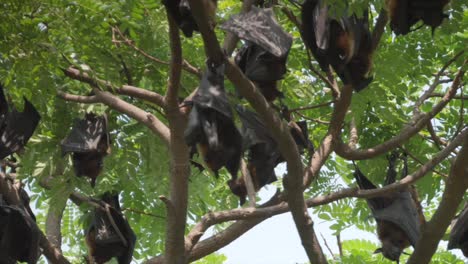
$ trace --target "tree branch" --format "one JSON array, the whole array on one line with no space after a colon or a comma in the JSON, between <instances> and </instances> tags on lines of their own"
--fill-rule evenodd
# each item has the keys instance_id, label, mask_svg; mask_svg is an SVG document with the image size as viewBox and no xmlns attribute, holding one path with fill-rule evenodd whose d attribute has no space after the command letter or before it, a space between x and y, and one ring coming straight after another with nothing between
<instances>
[{"instance_id":1,"label":"tree branch","mask_svg":"<svg viewBox=\"0 0 468 264\"><path fill-rule=\"evenodd\" d=\"M166 113L169 124L170 134L169 148L170 158L170 171L169 186L170 200L165 200L166 204L171 206L172 209L168 211L166 219L165 254L166 259L165 263L187 263L185 252L185 243L184 236L185 234L188 198L188 178L190 174L189 151L188 147L185 143L184 134L186 127L186 121L183 115L180 111L178 103L178 95L181 75L182 53L178 26L167 10L166 10L169 27L169 34L171 53L171 62L167 93L165 98L167 106Z\"/></svg>"},{"instance_id":2,"label":"tree branch","mask_svg":"<svg viewBox=\"0 0 468 264\"><path fill-rule=\"evenodd\" d=\"M91 77L88 73L80 71L81 70L71 67L63 70L64 74L68 77L88 84L92 87L96 87L104 88L108 91L114 91L122 95L130 96L144 100L155 104L165 108L164 97L154 92L144 89L128 85L123 85L119 88L114 85L108 81L106 81Z\"/></svg>"},{"instance_id":3,"label":"tree branch","mask_svg":"<svg viewBox=\"0 0 468 264\"><path fill-rule=\"evenodd\" d=\"M377 48L383 34L385 30L385 27L388 21L388 15L386 10L382 9L380 12L372 34L372 49L374 52Z\"/></svg>"},{"instance_id":4,"label":"tree branch","mask_svg":"<svg viewBox=\"0 0 468 264\"><path fill-rule=\"evenodd\" d=\"M416 245L415 250L407 262L408 264L425 263L429 263L436 250L438 245L455 214L458 206L462 201L468 187L468 158L468 134L465 134L463 138L463 146L458 155L453 165L448 179L445 185L445 190L438 208L430 221L426 223L425 227Z\"/></svg>"},{"instance_id":5,"label":"tree branch","mask_svg":"<svg viewBox=\"0 0 468 264\"><path fill-rule=\"evenodd\" d=\"M451 86L445 94L441 101L434 106L430 112L413 117L413 121L409 124L396 136L376 146L366 149L353 149L347 144L341 141L337 145L335 151L338 155L346 159L353 160L359 160L368 159L389 151L399 146L417 133L426 126L428 122L444 108L457 92L457 90L460 86L465 71L462 66L458 72Z\"/></svg>"}]
</instances>

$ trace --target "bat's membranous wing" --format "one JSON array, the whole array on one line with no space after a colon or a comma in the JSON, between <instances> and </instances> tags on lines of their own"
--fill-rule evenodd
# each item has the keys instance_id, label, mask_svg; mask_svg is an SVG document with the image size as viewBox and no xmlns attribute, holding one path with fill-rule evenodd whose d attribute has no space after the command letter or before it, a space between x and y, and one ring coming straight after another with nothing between
<instances>
[{"instance_id":1,"label":"bat's membranous wing","mask_svg":"<svg viewBox=\"0 0 468 264\"><path fill-rule=\"evenodd\" d=\"M105 116L98 116L93 113L87 113L84 119L76 119L70 134L61 143L62 151L63 155L70 152L79 153L98 152L107 154L109 146L109 137L107 129L107 120Z\"/></svg>"},{"instance_id":2,"label":"bat's membranous wing","mask_svg":"<svg viewBox=\"0 0 468 264\"><path fill-rule=\"evenodd\" d=\"M380 220L388 221L393 223L403 230L406 234L410 242L413 247L415 246L420 234L420 223L419 219L418 212L415 206L412 198L410 192L406 191L401 191L392 197L393 201L390 205L384 208L378 209L372 209L372 212L375 219Z\"/></svg>"},{"instance_id":3,"label":"bat's membranous wing","mask_svg":"<svg viewBox=\"0 0 468 264\"><path fill-rule=\"evenodd\" d=\"M229 20L220 26L221 29L231 32L238 36L240 38L255 43L270 53L277 57L284 57L287 55L292 44L292 37L282 29L274 17L274 13L272 9L261 9L253 6L249 12L232 16Z\"/></svg>"},{"instance_id":4,"label":"bat's membranous wing","mask_svg":"<svg viewBox=\"0 0 468 264\"><path fill-rule=\"evenodd\" d=\"M468 204L467 202L464 209L457 218L451 229L451 231L449 240L447 248L450 249L459 248L463 248L464 246L466 251L467 250L468 244Z\"/></svg>"},{"instance_id":5,"label":"bat's membranous wing","mask_svg":"<svg viewBox=\"0 0 468 264\"><path fill-rule=\"evenodd\" d=\"M242 128L241 132L243 140L244 149L247 149L257 144L264 143L269 145L272 147L276 146L276 143L271 136L268 130L263 123L259 118L258 115L253 112L246 109L245 107L239 105L236 106L236 110L239 115L242 124Z\"/></svg>"},{"instance_id":6,"label":"bat's membranous wing","mask_svg":"<svg viewBox=\"0 0 468 264\"><path fill-rule=\"evenodd\" d=\"M7 113L3 113L3 120L0 120L0 160L18 151L24 147L34 132L40 120L40 115L32 104L24 97L24 109L22 113L13 108L9 113L7 107ZM6 103L6 101L0 103Z\"/></svg>"}]
</instances>

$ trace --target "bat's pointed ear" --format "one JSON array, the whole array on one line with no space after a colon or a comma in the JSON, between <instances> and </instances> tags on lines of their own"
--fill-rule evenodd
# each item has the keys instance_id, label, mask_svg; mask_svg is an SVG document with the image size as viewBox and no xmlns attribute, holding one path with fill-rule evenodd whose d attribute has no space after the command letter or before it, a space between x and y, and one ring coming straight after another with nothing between
<instances>
[{"instance_id":1,"label":"bat's pointed ear","mask_svg":"<svg viewBox=\"0 0 468 264\"><path fill-rule=\"evenodd\" d=\"M374 254L378 254L383 252L382 248L378 248L372 253Z\"/></svg>"}]
</instances>

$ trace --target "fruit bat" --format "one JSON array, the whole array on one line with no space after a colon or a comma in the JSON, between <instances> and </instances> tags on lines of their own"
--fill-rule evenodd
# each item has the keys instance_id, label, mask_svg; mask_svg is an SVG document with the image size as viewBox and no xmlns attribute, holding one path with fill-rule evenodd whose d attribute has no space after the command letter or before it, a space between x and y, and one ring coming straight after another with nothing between
<instances>
[{"instance_id":1,"label":"fruit bat","mask_svg":"<svg viewBox=\"0 0 468 264\"><path fill-rule=\"evenodd\" d=\"M346 15L336 19L332 18L328 15L329 9L321 0L306 0L303 4L301 9L302 19L302 24L301 33L305 43L319 64L322 71L328 71L331 65L345 85L350 83L357 92L368 86L373 78L369 76L372 63L372 42L369 30L367 10L363 17L359 19L356 15L346 16Z\"/></svg>"},{"instance_id":2,"label":"fruit bat","mask_svg":"<svg viewBox=\"0 0 468 264\"><path fill-rule=\"evenodd\" d=\"M198 144L198 149L206 164L215 174L218 178L218 171L224 165L231 175L232 179L236 179L242 153L242 138L234 123L232 111L228 99L224 90L224 74L225 64L215 65L209 60L207 62L207 69L202 79L199 87L195 95L192 100L192 108L189 115L187 127L184 133L185 141L192 149L192 153L195 153L195 149Z\"/></svg>"},{"instance_id":3,"label":"fruit bat","mask_svg":"<svg viewBox=\"0 0 468 264\"><path fill-rule=\"evenodd\" d=\"M86 113L85 118L81 120L77 119L69 135L61 142L62 154L73 153L72 155L73 164L76 176L86 176L91 178L91 186L95 186L96 179L102 170L103 166L103 157L110 153L110 136L108 132L106 115L98 116L93 113Z\"/></svg>"},{"instance_id":4,"label":"fruit bat","mask_svg":"<svg viewBox=\"0 0 468 264\"><path fill-rule=\"evenodd\" d=\"M199 31L198 26L191 12L191 9L188 0L162 0L162 2L166 7L168 11L178 26L186 37L192 37L194 31ZM211 0L210 3L208 12L213 18L214 16L217 5L217 0Z\"/></svg>"},{"instance_id":5,"label":"fruit bat","mask_svg":"<svg viewBox=\"0 0 468 264\"><path fill-rule=\"evenodd\" d=\"M21 188L19 193L21 204L19 205L11 205L0 193L0 257L1 263L10 264L14 264L18 261L30 264L37 263L39 256L39 232L35 224L36 219L29 206L29 197L25 191Z\"/></svg>"},{"instance_id":6,"label":"fruit bat","mask_svg":"<svg viewBox=\"0 0 468 264\"><path fill-rule=\"evenodd\" d=\"M276 57L259 46L253 43L247 43L239 50L235 58L235 62L248 79L254 82L256 86L264 96L266 100L270 102L275 100L278 97L283 97L283 94L277 89L277 81L283 79L286 72L286 57Z\"/></svg>"},{"instance_id":7,"label":"fruit bat","mask_svg":"<svg viewBox=\"0 0 468 264\"><path fill-rule=\"evenodd\" d=\"M38 124L41 117L33 105L24 97L24 108L23 112L18 112L14 107L10 110L4 94L2 85L0 85L0 160L14 153L22 150L34 132Z\"/></svg>"},{"instance_id":8,"label":"fruit bat","mask_svg":"<svg viewBox=\"0 0 468 264\"><path fill-rule=\"evenodd\" d=\"M272 101L284 95L277 89L277 81L283 79L286 72L286 63L288 54L292 44L292 38L289 34L285 32L275 19L272 9L264 9L253 7L249 12L232 16L229 20L220 26L224 30L231 32L240 38L245 40L246 44L239 50L235 58L235 62L247 77L252 81L254 81L257 87L265 97L267 101Z\"/></svg>"},{"instance_id":9,"label":"fruit bat","mask_svg":"<svg viewBox=\"0 0 468 264\"><path fill-rule=\"evenodd\" d=\"M453 222L447 247L450 251L450 249L458 248L462 250L464 256L468 258L468 203L466 203L464 208L457 218Z\"/></svg>"},{"instance_id":10,"label":"fruit bat","mask_svg":"<svg viewBox=\"0 0 468 264\"><path fill-rule=\"evenodd\" d=\"M255 191L257 191L264 186L277 180L274 170L276 166L284 160L278 148L277 144L264 124L260 119L257 114L241 106L237 106L236 109L242 123L243 148L248 151L248 157L247 168L251 176ZM290 132L298 147L301 154L304 149L309 149L312 144L308 139L307 124L303 121L298 123L289 122L294 125L290 126ZM239 197L241 206L246 202L247 191L244 178L239 178L228 182L231 192Z\"/></svg>"},{"instance_id":11,"label":"fruit bat","mask_svg":"<svg viewBox=\"0 0 468 264\"><path fill-rule=\"evenodd\" d=\"M380 196L373 198L367 199L367 202L377 223L377 231L378 237L382 244L381 248L377 249L374 253L382 253L384 257L398 263L403 250L411 245L414 247L420 235L420 220L416 206L409 190L405 189L394 193L389 196ZM385 182L385 186L396 181L396 171L395 166L398 155L394 153L388 157L389 165ZM354 176L360 189L376 189L377 187L364 176L355 163L355 169ZM406 160L406 156L404 156L404 173L406 176L407 167Z\"/></svg>"},{"instance_id":12,"label":"fruit bat","mask_svg":"<svg viewBox=\"0 0 468 264\"><path fill-rule=\"evenodd\" d=\"M448 4L449 0L387 0L386 3L390 19L390 26L393 32L397 35L405 35L412 31L410 28L420 20L422 20L424 24L430 26L433 34L436 28L442 24L444 18L448 18L448 15L443 13L444 6Z\"/></svg>"},{"instance_id":13,"label":"fruit bat","mask_svg":"<svg viewBox=\"0 0 468 264\"><path fill-rule=\"evenodd\" d=\"M101 205L95 209L92 221L86 232L86 242L89 252L89 258L93 259L92 263L102 264L110 260L111 258L116 257L119 264L127 264L131 263L136 239L136 237L128 222L123 216L118 199L118 195L114 195L107 193L97 202Z\"/></svg>"}]
</instances>

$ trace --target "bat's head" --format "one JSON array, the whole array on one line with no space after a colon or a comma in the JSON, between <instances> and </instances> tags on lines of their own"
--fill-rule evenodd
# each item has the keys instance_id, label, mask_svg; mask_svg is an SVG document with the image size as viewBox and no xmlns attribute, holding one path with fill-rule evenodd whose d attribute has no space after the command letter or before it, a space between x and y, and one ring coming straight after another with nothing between
<instances>
[{"instance_id":1,"label":"bat's head","mask_svg":"<svg viewBox=\"0 0 468 264\"><path fill-rule=\"evenodd\" d=\"M242 206L246 201L247 191L244 180L241 176L241 178L233 179L232 179L227 182L230 189L232 193L239 197L240 200L239 203Z\"/></svg>"},{"instance_id":2,"label":"bat's head","mask_svg":"<svg viewBox=\"0 0 468 264\"><path fill-rule=\"evenodd\" d=\"M374 252L374 254L382 253L383 256L388 259L396 262L399 263L399 259L401 254L403 253L401 249L391 244L384 245L384 243L381 248L376 249Z\"/></svg>"}]
</instances>

